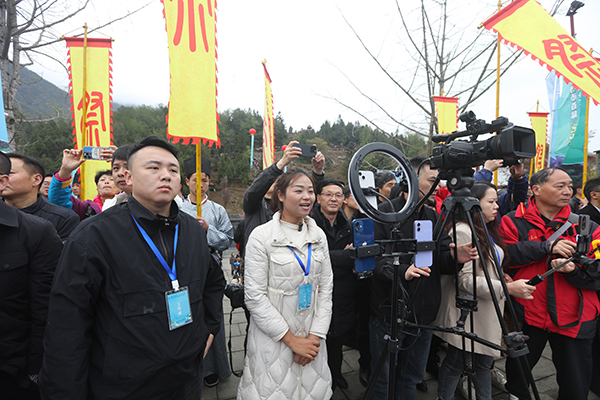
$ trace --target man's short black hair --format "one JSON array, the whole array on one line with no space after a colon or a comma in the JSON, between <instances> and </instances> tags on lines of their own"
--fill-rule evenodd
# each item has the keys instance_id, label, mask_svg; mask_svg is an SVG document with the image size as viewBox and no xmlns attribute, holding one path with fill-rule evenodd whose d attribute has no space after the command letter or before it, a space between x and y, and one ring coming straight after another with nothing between
<instances>
[{"instance_id":1,"label":"man's short black hair","mask_svg":"<svg viewBox=\"0 0 600 400\"><path fill-rule=\"evenodd\" d=\"M382 189L386 183L392 180L396 181L396 177L393 173L388 171L384 171L377 174L376 173L375 180L375 186L380 189Z\"/></svg>"},{"instance_id":2,"label":"man's short black hair","mask_svg":"<svg viewBox=\"0 0 600 400\"><path fill-rule=\"evenodd\" d=\"M590 199L591 197L591 192L600 192L600 178L595 178L587 181L584 187L584 192L585 198Z\"/></svg>"},{"instance_id":3,"label":"man's short black hair","mask_svg":"<svg viewBox=\"0 0 600 400\"><path fill-rule=\"evenodd\" d=\"M317 194L321 194L322 190L327 186L334 185L340 187L343 192L344 188L344 185L339 181L332 179L327 179L323 181L317 186L316 193Z\"/></svg>"},{"instance_id":4,"label":"man's short black hair","mask_svg":"<svg viewBox=\"0 0 600 400\"><path fill-rule=\"evenodd\" d=\"M42 176L42 181L46 174L45 169L41 163L36 159L32 157L25 155L17 153L10 153L6 155L10 158L14 158L22 160L25 168L29 173L30 175L39 174Z\"/></svg>"},{"instance_id":5,"label":"man's short black hair","mask_svg":"<svg viewBox=\"0 0 600 400\"><path fill-rule=\"evenodd\" d=\"M164 149L168 151L173 154L177 159L179 150L172 144L163 139L157 137L157 136L152 135L142 139L139 143L134 144L128 156L127 160L128 164L128 168L131 169L131 161L134 157L137 152L142 149L146 147L159 147Z\"/></svg>"},{"instance_id":6,"label":"man's short black hair","mask_svg":"<svg viewBox=\"0 0 600 400\"><path fill-rule=\"evenodd\" d=\"M555 171L560 170L568 174L569 173L562 168L558 167L553 167L551 168L546 168L539 171L533 174L530 181L530 187L533 187L535 185L541 185L549 181L550 176L555 172Z\"/></svg>"},{"instance_id":7,"label":"man's short black hair","mask_svg":"<svg viewBox=\"0 0 600 400\"><path fill-rule=\"evenodd\" d=\"M117 160L127 161L130 154L134 146L133 144L127 144L117 148L118 149L114 151L111 162L111 168L114 164L114 161Z\"/></svg>"},{"instance_id":8,"label":"man's short black hair","mask_svg":"<svg viewBox=\"0 0 600 400\"><path fill-rule=\"evenodd\" d=\"M110 177L112 177L112 171L110 170L106 170L102 171L99 171L95 176L95 182L97 186L99 182L102 176L106 175Z\"/></svg>"},{"instance_id":9,"label":"man's short black hair","mask_svg":"<svg viewBox=\"0 0 600 400\"><path fill-rule=\"evenodd\" d=\"M11 168L11 163L10 159L7 155L2 152L0 152L0 175L9 175Z\"/></svg>"},{"instance_id":10,"label":"man's short black hair","mask_svg":"<svg viewBox=\"0 0 600 400\"><path fill-rule=\"evenodd\" d=\"M416 156L412 158L409 161L411 164L416 175L417 174L419 173L419 168L423 165L427 165L431 166L431 162L428 158L421 156Z\"/></svg>"}]
</instances>

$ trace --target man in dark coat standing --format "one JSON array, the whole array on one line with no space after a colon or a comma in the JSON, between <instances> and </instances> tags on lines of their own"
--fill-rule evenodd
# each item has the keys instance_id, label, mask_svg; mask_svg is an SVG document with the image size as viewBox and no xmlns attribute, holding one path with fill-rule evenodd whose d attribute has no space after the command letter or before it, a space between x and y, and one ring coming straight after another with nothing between
<instances>
[{"instance_id":1,"label":"man in dark coat standing","mask_svg":"<svg viewBox=\"0 0 600 400\"><path fill-rule=\"evenodd\" d=\"M39 194L40 186L44 179L45 171L41 163L37 160L31 157L15 153L9 153L8 156L11 161L11 166L10 179L6 188L3 192L3 197L8 204L28 214L32 214L42 218L46 219L52 223L62 240L66 240L69 235L77 226L79 222L78 216L73 212L65 208L50 203L46 198Z\"/></svg>"},{"instance_id":2,"label":"man in dark coat standing","mask_svg":"<svg viewBox=\"0 0 600 400\"><path fill-rule=\"evenodd\" d=\"M348 389L348 384L341 372L342 356L342 347L347 334L355 326L355 300L357 289L357 278L354 272L354 261L347 250L353 245L352 225L341 210L344 198L342 184L338 181L327 179L317 187L317 202L314 207L311 216L317 224L326 234L334 277L333 302L333 310L332 319L327 337L327 344L328 362L333 378L333 389L337 386L343 389Z\"/></svg>"},{"instance_id":3,"label":"man in dark coat standing","mask_svg":"<svg viewBox=\"0 0 600 400\"><path fill-rule=\"evenodd\" d=\"M39 399L39 390L36 382L42 362L43 349L42 342L47 319L48 302L53 276L62 248L62 242L51 223L41 218L24 213L0 201L0 398L7 400L20 399ZM0 152L0 197L8 183L11 163L8 157Z\"/></svg>"},{"instance_id":4,"label":"man in dark coat standing","mask_svg":"<svg viewBox=\"0 0 600 400\"><path fill-rule=\"evenodd\" d=\"M197 399L201 397L201 382L203 359L220 327L224 281L222 270L210 255L204 230L191 216L180 212L174 200L180 188L180 174L176 148L164 140L151 136L136 144L128 158L127 181L133 186L129 200L82 222L67 241L56 274L51 295L47 329L44 341L45 353L39 380L43 399Z\"/></svg>"}]
</instances>

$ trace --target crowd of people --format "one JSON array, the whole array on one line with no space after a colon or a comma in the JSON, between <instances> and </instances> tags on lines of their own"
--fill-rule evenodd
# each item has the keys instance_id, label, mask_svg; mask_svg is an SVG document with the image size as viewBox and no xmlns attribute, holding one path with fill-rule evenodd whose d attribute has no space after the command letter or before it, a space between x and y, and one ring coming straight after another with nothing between
<instances>
[{"instance_id":1,"label":"crowd of people","mask_svg":"<svg viewBox=\"0 0 600 400\"><path fill-rule=\"evenodd\" d=\"M576 251L577 236L580 232L577 214L590 215L592 240L600 239L600 178L588 180L582 188L561 168L547 168L533 174L529 180L522 165L511 165L507 186L500 191L491 183L493 172L504 165L502 160L488 160L475 174L470 196L478 200L481 217L473 219L473 232L464 213L447 214L444 201L452 194L424 156L409 160L418 180L419 208L400 223L374 223L374 240L414 239L413 222L445 220L430 266L416 266L413 254L392 255L384 251L376 258L371 278L357 274L353 220L366 218L346 184L325 176L325 157L319 151L312 160L312 172L292 166L303 152L291 142L279 160L261 172L244 194L244 219L234 230L225 208L209 199L211 164L204 156L198 177L195 157L184 161L181 173L177 148L153 135L137 143L102 150L109 167L96 175L97 197L81 200L76 172L85 161L80 150L65 149L60 170L48 175L39 160L18 153L0 154L0 330L0 397L4 399L200 399L203 385L213 386L230 376L222 304L226 281L222 269L222 253L237 242L236 268L244 285L244 311L248 321L246 354L237 399L330 399L336 389L350 387L342 373L343 345L359 349L360 383L370 389L371 399L387 399L393 390L395 399L415 399L417 390L427 390L424 374L430 367L438 377L437 398L451 400L457 388L471 381L474 399L492 399L492 381L500 379L511 400L531 398L527 368L534 369L549 342L556 371L559 399L587 399L590 389L600 394L600 384L591 377L600 375L599 280L570 258ZM408 200L396 173L386 171L376 174L377 203L382 213L402 209ZM493 366L507 340L503 326L525 333L529 352L521 357L506 357L506 378ZM476 301L476 312L457 307L458 298ZM528 281L556 266L557 271L535 286ZM392 288L397 287L399 315L392 315ZM493 347L463 338L472 332ZM443 361L435 362L440 342L446 349ZM182 197L182 173L191 194ZM388 374L390 361L395 365L395 377ZM595 258L592 244L586 256Z\"/></svg>"}]
</instances>

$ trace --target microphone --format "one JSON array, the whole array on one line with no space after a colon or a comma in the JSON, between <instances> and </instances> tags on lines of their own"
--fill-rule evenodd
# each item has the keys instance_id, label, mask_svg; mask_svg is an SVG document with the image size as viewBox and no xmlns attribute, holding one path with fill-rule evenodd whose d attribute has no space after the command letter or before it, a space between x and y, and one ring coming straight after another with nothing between
<instances>
[{"instance_id":1,"label":"microphone","mask_svg":"<svg viewBox=\"0 0 600 400\"><path fill-rule=\"evenodd\" d=\"M298 226L298 230L299 232L302 231L303 223L304 222L300 222Z\"/></svg>"}]
</instances>

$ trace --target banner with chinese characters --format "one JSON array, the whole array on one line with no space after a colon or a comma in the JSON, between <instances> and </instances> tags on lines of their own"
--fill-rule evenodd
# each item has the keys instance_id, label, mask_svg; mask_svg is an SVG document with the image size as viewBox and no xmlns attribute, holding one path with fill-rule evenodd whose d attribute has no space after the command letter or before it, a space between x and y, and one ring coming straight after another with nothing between
<instances>
[{"instance_id":1,"label":"banner with chinese characters","mask_svg":"<svg viewBox=\"0 0 600 400\"><path fill-rule=\"evenodd\" d=\"M545 112L528 112L531 121L532 127L535 133L536 141L536 154L534 158L533 169L534 167L535 172L542 170L545 166L546 145L547 125L547 118L549 113Z\"/></svg>"},{"instance_id":2,"label":"banner with chinese characters","mask_svg":"<svg viewBox=\"0 0 600 400\"><path fill-rule=\"evenodd\" d=\"M552 167L563 167L569 172L573 180L581 182L583 171L586 111L587 99L583 96L582 92L563 82L562 85L561 95L554 115L554 119L552 137L552 147L550 165Z\"/></svg>"},{"instance_id":3,"label":"banner with chinese characters","mask_svg":"<svg viewBox=\"0 0 600 400\"><path fill-rule=\"evenodd\" d=\"M274 122L273 99L271 88L271 80L266 67L266 59L262 63L264 68L265 80L265 104L263 120L263 169L265 169L271 165L275 160Z\"/></svg>"},{"instance_id":4,"label":"banner with chinese characters","mask_svg":"<svg viewBox=\"0 0 600 400\"><path fill-rule=\"evenodd\" d=\"M572 82L575 89L581 89L585 97L591 97L597 105L600 100L600 63L573 38L534 0L515 0L482 24L486 29L495 31L505 43L523 50L542 65L546 64L548 70L555 70L558 75L563 76L567 83Z\"/></svg>"},{"instance_id":5,"label":"banner with chinese characters","mask_svg":"<svg viewBox=\"0 0 600 400\"><path fill-rule=\"evenodd\" d=\"M170 88L169 111L167 117L167 137L176 143L181 140L183 144L197 144L201 138L209 147L214 143L220 147L218 132L217 93L217 83L216 0L162 0L167 33L170 63Z\"/></svg>"},{"instance_id":6,"label":"banner with chinese characters","mask_svg":"<svg viewBox=\"0 0 600 400\"><path fill-rule=\"evenodd\" d=\"M112 145L112 68L111 39L91 38L86 38L86 44L84 48L84 38L78 37L65 38L68 51L69 94L71 98L72 124L75 148L81 149L85 146L92 146L107 147ZM97 191L94 179L98 171L110 169L110 164L105 161L89 160L82 165L82 172L81 179L82 183L81 200L93 199L97 195Z\"/></svg>"},{"instance_id":7,"label":"banner with chinese characters","mask_svg":"<svg viewBox=\"0 0 600 400\"><path fill-rule=\"evenodd\" d=\"M433 96L437 111L438 131L439 134L449 134L458 130L458 98L452 97Z\"/></svg>"}]
</instances>

